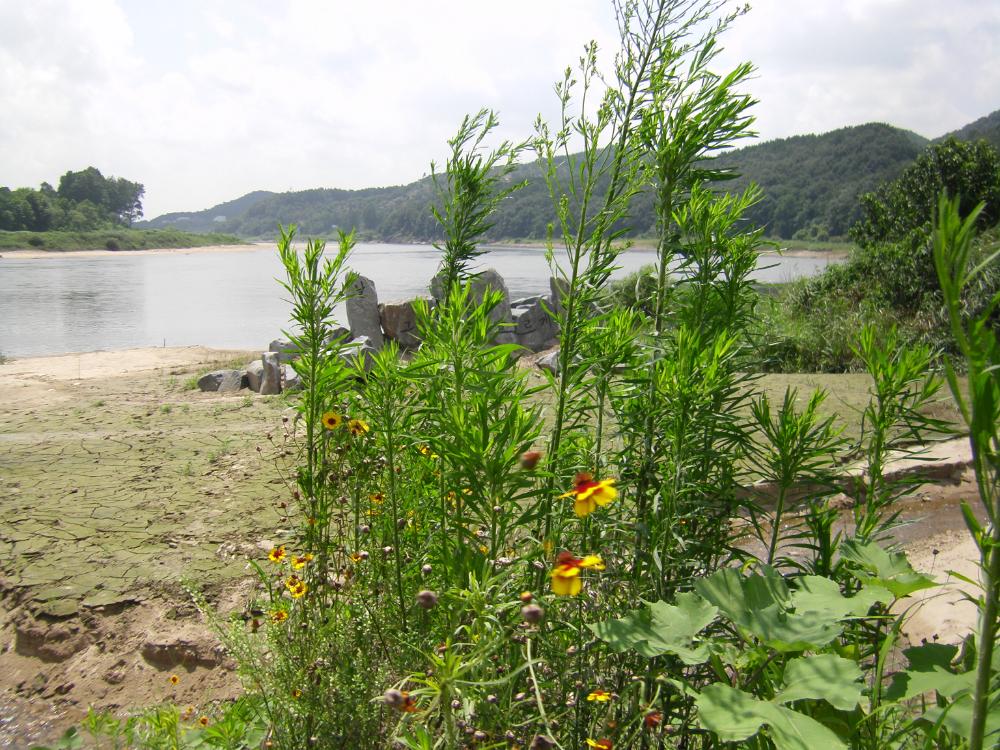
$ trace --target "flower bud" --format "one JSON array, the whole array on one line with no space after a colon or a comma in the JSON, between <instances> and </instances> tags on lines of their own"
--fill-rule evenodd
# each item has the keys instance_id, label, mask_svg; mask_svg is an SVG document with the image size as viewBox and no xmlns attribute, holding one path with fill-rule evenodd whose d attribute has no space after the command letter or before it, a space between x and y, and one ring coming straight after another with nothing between
<instances>
[{"instance_id":1,"label":"flower bud","mask_svg":"<svg viewBox=\"0 0 1000 750\"><path fill-rule=\"evenodd\" d=\"M521 593L519 597L523 604L527 604L531 603L533 599L533 595L531 591L526 590Z\"/></svg>"},{"instance_id":2,"label":"flower bud","mask_svg":"<svg viewBox=\"0 0 1000 750\"><path fill-rule=\"evenodd\" d=\"M438 597L433 591L427 590L422 590L416 595L416 599L419 606L426 610L429 610L435 607L438 601Z\"/></svg>"},{"instance_id":3,"label":"flower bud","mask_svg":"<svg viewBox=\"0 0 1000 750\"><path fill-rule=\"evenodd\" d=\"M533 625L539 623L545 614L543 608L535 604L528 604L521 608L521 614L525 621Z\"/></svg>"},{"instance_id":4,"label":"flower bud","mask_svg":"<svg viewBox=\"0 0 1000 750\"><path fill-rule=\"evenodd\" d=\"M432 566L429 564L425 564L421 567L421 571L423 575L429 575L432 571Z\"/></svg>"},{"instance_id":5,"label":"flower bud","mask_svg":"<svg viewBox=\"0 0 1000 750\"><path fill-rule=\"evenodd\" d=\"M523 469L529 470L533 470L537 465L542 456L541 452L532 450L522 453L520 460L520 464Z\"/></svg>"}]
</instances>

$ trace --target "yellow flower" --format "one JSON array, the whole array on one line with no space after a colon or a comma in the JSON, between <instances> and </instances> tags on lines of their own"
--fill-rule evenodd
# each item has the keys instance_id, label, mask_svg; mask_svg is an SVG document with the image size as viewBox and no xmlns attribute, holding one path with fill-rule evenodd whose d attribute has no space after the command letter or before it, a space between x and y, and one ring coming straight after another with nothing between
<instances>
[{"instance_id":1,"label":"yellow flower","mask_svg":"<svg viewBox=\"0 0 1000 750\"><path fill-rule=\"evenodd\" d=\"M288 617L287 611L278 609L272 612L271 617L272 622L279 623L285 621Z\"/></svg>"},{"instance_id":2,"label":"yellow flower","mask_svg":"<svg viewBox=\"0 0 1000 750\"><path fill-rule=\"evenodd\" d=\"M170 681L171 685L176 685L180 682L180 678L176 674L172 674L169 678L169 683Z\"/></svg>"},{"instance_id":3,"label":"yellow flower","mask_svg":"<svg viewBox=\"0 0 1000 750\"><path fill-rule=\"evenodd\" d=\"M369 425L364 420L355 418L350 420L348 423L348 428L352 435L357 436L361 436L370 431Z\"/></svg>"},{"instance_id":4,"label":"yellow flower","mask_svg":"<svg viewBox=\"0 0 1000 750\"><path fill-rule=\"evenodd\" d=\"M559 554L556 560L556 564L550 575L552 582L553 593L560 596L577 596L582 589L582 582L580 578L580 570L585 569L604 570L604 563L599 556L593 555L577 558L570 553L564 551Z\"/></svg>"},{"instance_id":5,"label":"yellow flower","mask_svg":"<svg viewBox=\"0 0 1000 750\"><path fill-rule=\"evenodd\" d=\"M290 593L293 598L300 598L305 595L308 589L307 584L296 576L292 575L286 580L285 584Z\"/></svg>"},{"instance_id":6,"label":"yellow flower","mask_svg":"<svg viewBox=\"0 0 1000 750\"><path fill-rule=\"evenodd\" d=\"M269 560L274 563L280 563L285 559L286 555L285 547L283 545L272 548L268 555Z\"/></svg>"},{"instance_id":7,"label":"yellow flower","mask_svg":"<svg viewBox=\"0 0 1000 750\"><path fill-rule=\"evenodd\" d=\"M602 689L597 689L588 694L587 699L588 701L597 702L607 702L612 700L612 694Z\"/></svg>"},{"instance_id":8,"label":"yellow flower","mask_svg":"<svg viewBox=\"0 0 1000 750\"><path fill-rule=\"evenodd\" d=\"M343 417L337 413L330 411L332 412L327 412L322 415L322 423L325 428L329 430L333 430L339 427L343 422Z\"/></svg>"},{"instance_id":9,"label":"yellow flower","mask_svg":"<svg viewBox=\"0 0 1000 750\"><path fill-rule=\"evenodd\" d=\"M603 507L616 499L618 493L614 486L616 479L607 479L595 482L590 474L582 473L576 476L576 485L574 489L560 496L564 498L572 497L574 501L574 511L578 517L582 518L587 516L599 507Z\"/></svg>"},{"instance_id":10,"label":"yellow flower","mask_svg":"<svg viewBox=\"0 0 1000 750\"><path fill-rule=\"evenodd\" d=\"M376 504L380 504L384 502L384 494L381 492L376 492L369 495L369 499L371 503Z\"/></svg>"},{"instance_id":11,"label":"yellow flower","mask_svg":"<svg viewBox=\"0 0 1000 750\"><path fill-rule=\"evenodd\" d=\"M310 553L306 553L306 554L293 557L291 564L294 569L298 570L303 568L313 559L313 555Z\"/></svg>"},{"instance_id":12,"label":"yellow flower","mask_svg":"<svg viewBox=\"0 0 1000 750\"><path fill-rule=\"evenodd\" d=\"M298 699L302 696L302 692L300 689L296 688L291 691L291 696L292 694L293 699Z\"/></svg>"},{"instance_id":13,"label":"yellow flower","mask_svg":"<svg viewBox=\"0 0 1000 750\"><path fill-rule=\"evenodd\" d=\"M201 716L199 720L199 724L203 727L207 727L209 724L209 720L207 716Z\"/></svg>"},{"instance_id":14,"label":"yellow flower","mask_svg":"<svg viewBox=\"0 0 1000 750\"><path fill-rule=\"evenodd\" d=\"M419 452L426 457L433 459L439 458L438 454L434 453L428 445L424 444L419 447Z\"/></svg>"},{"instance_id":15,"label":"yellow flower","mask_svg":"<svg viewBox=\"0 0 1000 750\"><path fill-rule=\"evenodd\" d=\"M586 741L588 747L595 748L598 750L613 750L613 744L611 740L606 738L603 738L599 740L594 740L588 737Z\"/></svg>"}]
</instances>

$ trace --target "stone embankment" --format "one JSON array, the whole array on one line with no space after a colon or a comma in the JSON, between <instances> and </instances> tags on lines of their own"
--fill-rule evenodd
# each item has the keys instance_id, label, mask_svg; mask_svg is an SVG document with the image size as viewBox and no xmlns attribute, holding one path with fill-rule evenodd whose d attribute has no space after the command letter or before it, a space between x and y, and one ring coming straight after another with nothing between
<instances>
[{"instance_id":1,"label":"stone embankment","mask_svg":"<svg viewBox=\"0 0 1000 750\"><path fill-rule=\"evenodd\" d=\"M370 370L373 355L382 349L386 341L394 341L404 352L419 348L420 341L414 300L380 303L374 282L358 275L346 304L348 326L335 329L332 336L344 342L341 354L349 364ZM473 279L471 287L473 300L481 301L487 290L501 292L501 300L491 313L491 319L498 327L496 344L517 344L527 352L539 352L556 344L559 329L551 312L557 310L561 286L555 278L550 280L551 294L511 300L505 280L493 269L489 269ZM275 340L270 343L268 351L242 369L218 370L206 374L198 380L198 388L208 392L233 393L245 388L267 396L298 388L299 380L290 362L296 355L295 345L287 341ZM430 285L430 296L422 299L431 305L436 304L443 295L441 279L435 276ZM555 371L557 356L554 352L538 362L539 367Z\"/></svg>"}]
</instances>

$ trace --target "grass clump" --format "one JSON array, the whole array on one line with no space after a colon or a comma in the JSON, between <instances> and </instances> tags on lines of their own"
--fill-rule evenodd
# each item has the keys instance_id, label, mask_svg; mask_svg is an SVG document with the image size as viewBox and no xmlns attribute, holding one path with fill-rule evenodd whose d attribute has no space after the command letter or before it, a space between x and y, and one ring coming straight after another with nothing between
<instances>
[{"instance_id":1,"label":"grass clump","mask_svg":"<svg viewBox=\"0 0 1000 750\"><path fill-rule=\"evenodd\" d=\"M0 231L0 249L44 249L48 251L101 250L133 250L199 247L216 245L240 244L246 241L234 236L222 234L195 234L173 229L133 229L118 228L109 230L32 232L26 231Z\"/></svg>"}]
</instances>

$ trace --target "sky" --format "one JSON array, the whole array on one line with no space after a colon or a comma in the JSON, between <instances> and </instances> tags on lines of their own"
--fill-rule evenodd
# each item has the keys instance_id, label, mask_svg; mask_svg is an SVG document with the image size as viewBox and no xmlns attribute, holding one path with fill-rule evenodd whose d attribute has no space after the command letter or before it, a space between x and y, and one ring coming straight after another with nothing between
<instances>
[{"instance_id":1,"label":"sky","mask_svg":"<svg viewBox=\"0 0 1000 750\"><path fill-rule=\"evenodd\" d=\"M37 187L43 180L57 186L60 174L94 165L104 173L144 183L146 219L170 211L197 211L257 189L281 191L320 187L357 188L408 183L428 173L431 160L444 163L447 145L464 115L487 106L499 112L502 136L518 141L531 135L537 115L553 121L559 113L552 85L579 57L585 41L596 40L606 63L616 48L617 29L610 0L368 0L0 0L0 185ZM751 0L752 9L721 37L720 69L749 59L758 69L748 89L756 98L756 128L763 141L879 120L934 138L1000 108L1000 2L993 0L929 0Z\"/></svg>"}]
</instances>

